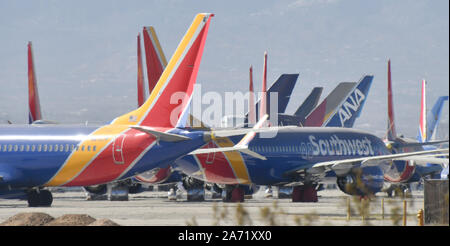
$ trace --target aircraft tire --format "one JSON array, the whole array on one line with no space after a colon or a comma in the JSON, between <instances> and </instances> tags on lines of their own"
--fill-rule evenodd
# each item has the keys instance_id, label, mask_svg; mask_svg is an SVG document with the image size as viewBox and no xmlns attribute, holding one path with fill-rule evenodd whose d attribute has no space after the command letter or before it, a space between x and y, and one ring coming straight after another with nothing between
<instances>
[{"instance_id":1,"label":"aircraft tire","mask_svg":"<svg viewBox=\"0 0 450 246\"><path fill-rule=\"evenodd\" d=\"M27 193L27 199L29 208L30 207L39 207L40 203L40 199L39 195L36 190L32 190Z\"/></svg>"},{"instance_id":2,"label":"aircraft tire","mask_svg":"<svg viewBox=\"0 0 450 246\"><path fill-rule=\"evenodd\" d=\"M39 194L39 198L40 202L39 206L44 206L48 207L51 206L53 199L51 192L47 190L41 190Z\"/></svg>"}]
</instances>

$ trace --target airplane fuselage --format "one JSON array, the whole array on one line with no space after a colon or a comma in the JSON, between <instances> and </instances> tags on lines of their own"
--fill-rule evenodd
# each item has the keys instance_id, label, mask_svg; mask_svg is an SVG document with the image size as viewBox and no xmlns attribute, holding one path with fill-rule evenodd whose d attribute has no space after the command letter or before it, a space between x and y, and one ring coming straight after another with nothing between
<instances>
[{"instance_id":1,"label":"airplane fuselage","mask_svg":"<svg viewBox=\"0 0 450 246\"><path fill-rule=\"evenodd\" d=\"M249 149L264 156L267 160L260 159L237 152L224 152L204 154L199 154L194 156L188 155L176 161L175 167L187 174L203 181L222 184L243 184L272 185L298 182L298 176L288 174L312 167L315 163L336 160L390 154L382 140L371 134L356 130L343 128L299 127L279 130L273 138L262 138L259 133L249 145ZM225 147L234 146L242 137L231 137L229 138L218 138L208 144L204 148ZM383 179L382 175L378 178Z\"/></svg>"},{"instance_id":2,"label":"airplane fuselage","mask_svg":"<svg viewBox=\"0 0 450 246\"><path fill-rule=\"evenodd\" d=\"M26 125L21 126L0 126L0 188L7 187L11 189L17 188L51 186L85 186L106 183L116 180L127 178L154 168L166 166L180 156L198 148L204 144L202 132L189 132L177 129L155 129L159 131L170 132L190 137L191 140L179 142L170 142L156 141L155 137L124 125L107 125L99 127L90 126Z\"/></svg>"}]
</instances>

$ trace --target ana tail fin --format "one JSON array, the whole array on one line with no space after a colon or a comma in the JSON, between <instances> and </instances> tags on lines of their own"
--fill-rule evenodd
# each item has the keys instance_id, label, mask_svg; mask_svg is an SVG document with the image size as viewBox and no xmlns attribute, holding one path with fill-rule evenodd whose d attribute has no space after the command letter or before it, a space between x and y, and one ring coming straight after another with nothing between
<instances>
[{"instance_id":1,"label":"ana tail fin","mask_svg":"<svg viewBox=\"0 0 450 246\"><path fill-rule=\"evenodd\" d=\"M171 59L145 103L137 109L131 112L118 117L110 124L140 125L145 126L172 128L179 124L180 117L186 110L191 97L199 68L204 47L211 18L213 14L205 13L207 14L198 14L184 36Z\"/></svg>"},{"instance_id":2,"label":"ana tail fin","mask_svg":"<svg viewBox=\"0 0 450 246\"><path fill-rule=\"evenodd\" d=\"M34 122L35 121L40 120L42 119L40 103L37 86L35 71L34 60L32 48L32 44L30 41L28 44L28 79L29 111L29 122L30 124Z\"/></svg>"},{"instance_id":3,"label":"ana tail fin","mask_svg":"<svg viewBox=\"0 0 450 246\"><path fill-rule=\"evenodd\" d=\"M325 125L327 127L344 127L349 128L353 127L355 121L359 116L364 106L366 100L373 80L373 76L364 76L360 81L355 89L348 95L346 99L338 108L330 119Z\"/></svg>"},{"instance_id":4,"label":"ana tail fin","mask_svg":"<svg viewBox=\"0 0 450 246\"><path fill-rule=\"evenodd\" d=\"M144 80L143 73L142 58L141 51L140 38L140 34L138 34L137 39L137 83L138 103L138 107L140 107L145 101L145 93Z\"/></svg>"},{"instance_id":5,"label":"ana tail fin","mask_svg":"<svg viewBox=\"0 0 450 246\"><path fill-rule=\"evenodd\" d=\"M147 70L148 83L149 89L149 94L152 91L159 79L164 70L167 65L166 58L162 49L154 28L151 26L147 27L143 27L143 31L144 45L145 49Z\"/></svg>"},{"instance_id":6,"label":"ana tail fin","mask_svg":"<svg viewBox=\"0 0 450 246\"><path fill-rule=\"evenodd\" d=\"M391 73L390 58L388 61L388 123L387 136L387 140L392 141L396 139L397 138L395 126L394 113L393 101L392 86Z\"/></svg>"}]
</instances>

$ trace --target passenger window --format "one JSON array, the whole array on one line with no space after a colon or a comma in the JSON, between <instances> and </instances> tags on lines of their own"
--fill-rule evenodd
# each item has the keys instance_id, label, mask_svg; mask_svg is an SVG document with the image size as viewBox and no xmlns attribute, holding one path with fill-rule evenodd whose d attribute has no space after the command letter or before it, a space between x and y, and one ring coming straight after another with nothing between
<instances>
[{"instance_id":1,"label":"passenger window","mask_svg":"<svg viewBox=\"0 0 450 246\"><path fill-rule=\"evenodd\" d=\"M69 145L67 143L65 146L65 152L68 152L69 150Z\"/></svg>"},{"instance_id":2,"label":"passenger window","mask_svg":"<svg viewBox=\"0 0 450 246\"><path fill-rule=\"evenodd\" d=\"M20 152L23 152L24 150L24 145L22 145L24 144L20 145Z\"/></svg>"},{"instance_id":3,"label":"passenger window","mask_svg":"<svg viewBox=\"0 0 450 246\"><path fill-rule=\"evenodd\" d=\"M37 147L33 144L32 146L31 144L31 152L34 152L36 148Z\"/></svg>"},{"instance_id":4,"label":"passenger window","mask_svg":"<svg viewBox=\"0 0 450 246\"><path fill-rule=\"evenodd\" d=\"M88 147L87 145L87 151L90 151L90 146L91 148L90 144Z\"/></svg>"},{"instance_id":5,"label":"passenger window","mask_svg":"<svg viewBox=\"0 0 450 246\"><path fill-rule=\"evenodd\" d=\"M59 151L62 152L64 151L64 146L61 144L59 147Z\"/></svg>"},{"instance_id":6,"label":"passenger window","mask_svg":"<svg viewBox=\"0 0 450 246\"><path fill-rule=\"evenodd\" d=\"M30 150L30 145L26 145L26 152L29 152Z\"/></svg>"},{"instance_id":7,"label":"passenger window","mask_svg":"<svg viewBox=\"0 0 450 246\"><path fill-rule=\"evenodd\" d=\"M48 146L49 145L45 144L43 146L43 151L46 152L47 152L48 148Z\"/></svg>"},{"instance_id":8,"label":"passenger window","mask_svg":"<svg viewBox=\"0 0 450 246\"><path fill-rule=\"evenodd\" d=\"M85 146L83 146L85 145L81 146L81 151L84 151Z\"/></svg>"},{"instance_id":9,"label":"passenger window","mask_svg":"<svg viewBox=\"0 0 450 246\"><path fill-rule=\"evenodd\" d=\"M42 146L40 143L37 147L37 151L40 152L41 152L42 148Z\"/></svg>"},{"instance_id":10,"label":"passenger window","mask_svg":"<svg viewBox=\"0 0 450 246\"><path fill-rule=\"evenodd\" d=\"M93 149L93 151L96 151L96 146L94 144Z\"/></svg>"},{"instance_id":11,"label":"passenger window","mask_svg":"<svg viewBox=\"0 0 450 246\"><path fill-rule=\"evenodd\" d=\"M53 145L49 145L48 147L48 151L51 152L53 151Z\"/></svg>"},{"instance_id":12,"label":"passenger window","mask_svg":"<svg viewBox=\"0 0 450 246\"><path fill-rule=\"evenodd\" d=\"M56 143L54 146L54 151L57 152L58 150L58 145Z\"/></svg>"}]
</instances>

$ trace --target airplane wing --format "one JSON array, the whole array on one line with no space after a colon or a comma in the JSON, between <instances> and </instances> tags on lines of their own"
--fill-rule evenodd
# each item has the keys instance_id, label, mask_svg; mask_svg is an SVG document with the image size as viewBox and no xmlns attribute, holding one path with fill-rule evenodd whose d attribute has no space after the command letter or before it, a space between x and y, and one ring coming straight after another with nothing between
<instances>
[{"instance_id":1,"label":"airplane wing","mask_svg":"<svg viewBox=\"0 0 450 246\"><path fill-rule=\"evenodd\" d=\"M440 149L414 152L395 154L383 155L349 159L332 161L322 162L317 163L307 170L308 173L321 173L330 170L341 170L350 169L358 164L369 166L377 165L382 162L387 160L391 161L394 160L398 160L402 157L402 160L412 160L418 156L427 154L442 153L443 155L448 154L449 150L448 148L444 149Z\"/></svg>"},{"instance_id":2,"label":"airplane wing","mask_svg":"<svg viewBox=\"0 0 450 246\"><path fill-rule=\"evenodd\" d=\"M447 158L441 158L430 156L411 156L407 158L403 158L393 159L396 160L413 161L413 164L416 165L426 166L428 164L439 164L442 166L448 166L449 162L448 155Z\"/></svg>"},{"instance_id":3,"label":"airplane wing","mask_svg":"<svg viewBox=\"0 0 450 246\"><path fill-rule=\"evenodd\" d=\"M241 140L239 143L232 147L212 148L202 149L198 149L189 153L190 155L201 154L220 152L239 151L259 159L266 160L265 157L255 152L248 149L248 145L255 136L258 129L260 129L269 116L265 114L252 129L244 129L249 130ZM242 135L242 129L235 129L236 135ZM227 133L232 134L233 130L228 130ZM218 136L215 132L213 136ZM228 135L231 136L233 135Z\"/></svg>"}]
</instances>

